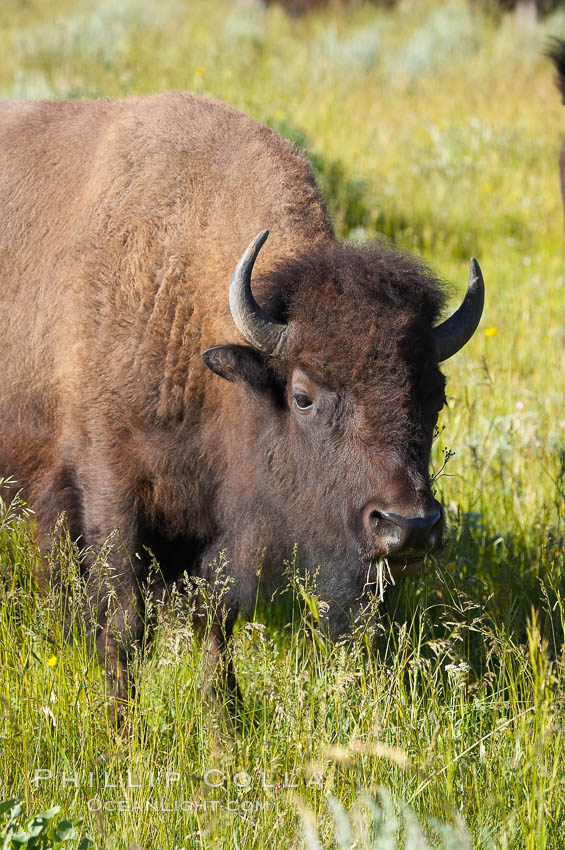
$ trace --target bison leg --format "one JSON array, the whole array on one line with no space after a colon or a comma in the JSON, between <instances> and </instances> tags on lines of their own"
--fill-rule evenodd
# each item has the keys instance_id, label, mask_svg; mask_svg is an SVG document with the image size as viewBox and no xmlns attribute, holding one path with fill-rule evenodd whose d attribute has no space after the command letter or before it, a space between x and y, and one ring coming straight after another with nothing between
<instances>
[{"instance_id":1,"label":"bison leg","mask_svg":"<svg viewBox=\"0 0 565 850\"><path fill-rule=\"evenodd\" d=\"M207 659L205 679L205 685L212 686L216 699L227 708L230 717L235 726L239 726L241 722L244 703L235 673L230 645L231 633L231 625L226 632L226 626L215 622L210 629L207 646Z\"/></svg>"},{"instance_id":2,"label":"bison leg","mask_svg":"<svg viewBox=\"0 0 565 850\"><path fill-rule=\"evenodd\" d=\"M97 619L97 648L100 661L104 664L108 679L114 721L118 726L122 723L129 700L134 694L134 686L131 674L131 663L135 650L142 645L144 634L144 611L143 598L138 585L139 578L130 566L128 555L118 554L113 558L108 558L104 566L105 575L101 578L96 561L88 579L88 591Z\"/></svg>"},{"instance_id":3,"label":"bison leg","mask_svg":"<svg viewBox=\"0 0 565 850\"><path fill-rule=\"evenodd\" d=\"M75 466L62 464L59 468L36 472L36 481L30 491L30 501L36 512L37 527L36 536L46 567L52 561L48 554L57 543L53 535L59 515L65 513L70 538L87 551L82 568L85 575L90 606L85 613L97 630L97 648L102 663L106 666L113 703L114 718L119 723L132 690L129 673L131 656L144 635L144 609L141 591L141 572L143 565L135 553L139 550L135 506L130 489L122 485L111 464L100 463L99 457L92 458L82 471ZM44 577L56 586L59 581L59 569L54 564L54 569Z\"/></svg>"},{"instance_id":4,"label":"bison leg","mask_svg":"<svg viewBox=\"0 0 565 850\"><path fill-rule=\"evenodd\" d=\"M96 477L90 473L83 485L83 544L90 548L86 559L87 589L91 605L91 612L96 621L98 654L107 671L115 722L121 724L128 702L134 691L131 676L131 660L136 649L141 645L144 635L144 609L142 586L144 561L138 555L140 548L135 503L130 491L124 492L112 478L93 465Z\"/></svg>"}]
</instances>

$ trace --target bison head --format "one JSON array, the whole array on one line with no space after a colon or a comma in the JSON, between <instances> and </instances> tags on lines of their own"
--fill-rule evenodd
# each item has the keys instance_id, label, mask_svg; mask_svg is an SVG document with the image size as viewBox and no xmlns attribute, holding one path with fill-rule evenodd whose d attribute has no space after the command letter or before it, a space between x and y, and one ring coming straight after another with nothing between
<instances>
[{"instance_id":1,"label":"bison head","mask_svg":"<svg viewBox=\"0 0 565 850\"><path fill-rule=\"evenodd\" d=\"M276 541L274 551L296 543L311 568L317 568L318 592L329 601L330 632L335 635L346 629L365 594L376 583L376 563L385 558L393 578L412 572L425 555L441 547L443 509L433 495L428 468L433 434L439 412L445 401L445 380L437 364L456 353L470 339L480 320L484 298L484 285L478 263L472 259L468 289L461 307L441 325L435 326L444 299L441 285L428 269L414 259L385 247L357 248L332 241L290 261L282 261L255 283L259 305L251 293L251 269L268 234L265 230L252 241L235 268L230 289L230 310L237 327L249 345L218 345L203 353L208 368L245 390L240 433L241 465L254 471L248 486L256 495L255 507L249 501L244 515L262 512L270 541Z\"/></svg>"}]
</instances>

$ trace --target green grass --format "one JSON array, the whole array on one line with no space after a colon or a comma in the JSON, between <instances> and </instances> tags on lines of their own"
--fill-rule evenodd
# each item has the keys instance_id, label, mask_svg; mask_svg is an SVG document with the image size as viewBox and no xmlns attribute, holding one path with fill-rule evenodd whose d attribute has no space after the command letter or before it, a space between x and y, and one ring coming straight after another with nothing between
<instances>
[{"instance_id":1,"label":"green grass","mask_svg":"<svg viewBox=\"0 0 565 850\"><path fill-rule=\"evenodd\" d=\"M437 483L449 520L448 549L421 577L391 591L388 613L346 645L328 645L317 631L314 600L295 580L286 596L257 609L252 622L241 622L234 641L235 663L249 709L243 728L233 733L223 709L202 689L203 641L195 634L190 598L175 590L167 606L156 606L154 643L138 660L139 699L131 708L131 739L117 737L108 721L103 677L77 612L74 641L65 640L60 597L37 591L31 572L37 561L31 526L20 504L0 513L0 797L21 797L27 817L60 804L62 817L86 819L78 830L102 847L187 848L401 847L560 848L565 845L564 734L565 273L564 230L558 179L558 158L565 120L548 62L539 56L547 33L565 35L565 13L558 13L536 27L520 29L511 16L497 24L462 2L402 2L392 11L366 5L328 9L297 20L250 2L94 0L4 0L0 16L0 95L24 97L118 96L173 88L190 89L226 100L306 146L342 236L355 240L385 236L422 256L454 284L454 302L464 290L471 254L480 259L488 291L482 328L462 353L446 364L449 402L434 451L434 469L440 469L445 452L454 452ZM81 592L72 546L57 554L67 564L71 603L78 610ZM33 782L36 770L52 772L52 779Z\"/></svg>"}]
</instances>

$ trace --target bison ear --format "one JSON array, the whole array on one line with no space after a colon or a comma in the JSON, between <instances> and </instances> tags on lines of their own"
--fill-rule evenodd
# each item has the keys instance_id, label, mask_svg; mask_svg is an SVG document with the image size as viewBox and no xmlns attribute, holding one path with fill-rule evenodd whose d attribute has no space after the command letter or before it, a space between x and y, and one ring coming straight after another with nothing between
<instances>
[{"instance_id":1,"label":"bison ear","mask_svg":"<svg viewBox=\"0 0 565 850\"><path fill-rule=\"evenodd\" d=\"M230 382L241 382L255 390L265 389L268 383L268 373L262 355L250 347L235 345L218 345L207 349L202 354L203 361L210 370Z\"/></svg>"}]
</instances>

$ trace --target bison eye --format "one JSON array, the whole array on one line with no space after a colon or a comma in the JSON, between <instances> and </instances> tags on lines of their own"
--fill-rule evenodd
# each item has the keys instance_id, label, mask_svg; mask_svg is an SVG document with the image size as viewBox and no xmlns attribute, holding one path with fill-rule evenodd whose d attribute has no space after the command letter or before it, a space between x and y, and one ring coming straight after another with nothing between
<instances>
[{"instance_id":1,"label":"bison eye","mask_svg":"<svg viewBox=\"0 0 565 850\"><path fill-rule=\"evenodd\" d=\"M298 393L293 396L294 405L300 412L304 412L310 410L313 406L313 402L311 398L305 394Z\"/></svg>"}]
</instances>

